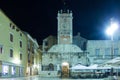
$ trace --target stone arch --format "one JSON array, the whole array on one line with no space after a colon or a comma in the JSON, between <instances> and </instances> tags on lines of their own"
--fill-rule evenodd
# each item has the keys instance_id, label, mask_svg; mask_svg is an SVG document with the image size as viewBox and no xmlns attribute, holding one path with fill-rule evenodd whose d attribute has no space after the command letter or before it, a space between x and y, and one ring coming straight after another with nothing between
<instances>
[{"instance_id":1,"label":"stone arch","mask_svg":"<svg viewBox=\"0 0 120 80\"><path fill-rule=\"evenodd\" d=\"M52 71L54 70L54 66L51 62L49 65L49 70Z\"/></svg>"}]
</instances>

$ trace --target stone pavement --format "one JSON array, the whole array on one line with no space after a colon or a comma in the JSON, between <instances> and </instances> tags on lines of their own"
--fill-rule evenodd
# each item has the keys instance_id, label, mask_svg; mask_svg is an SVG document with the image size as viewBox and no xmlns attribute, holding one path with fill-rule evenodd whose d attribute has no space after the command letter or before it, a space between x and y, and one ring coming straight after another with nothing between
<instances>
[{"instance_id":1,"label":"stone pavement","mask_svg":"<svg viewBox=\"0 0 120 80\"><path fill-rule=\"evenodd\" d=\"M110 78L98 79L68 79L56 78L43 77L35 76L32 76L28 77L23 77L11 78L0 78L0 80L112 80ZM118 79L119 80L120 80L120 78Z\"/></svg>"}]
</instances>

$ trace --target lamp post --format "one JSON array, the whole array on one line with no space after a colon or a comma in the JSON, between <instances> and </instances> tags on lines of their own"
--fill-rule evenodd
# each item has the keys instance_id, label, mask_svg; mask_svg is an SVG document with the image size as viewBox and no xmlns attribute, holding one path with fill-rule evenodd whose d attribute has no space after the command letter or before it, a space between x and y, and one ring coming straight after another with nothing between
<instances>
[{"instance_id":1,"label":"lamp post","mask_svg":"<svg viewBox=\"0 0 120 80\"><path fill-rule=\"evenodd\" d=\"M115 31L118 29L118 22L113 21L113 19L111 19L110 26L107 28L106 33L111 36L111 57L113 60L114 51L114 47L113 40Z\"/></svg>"},{"instance_id":2,"label":"lamp post","mask_svg":"<svg viewBox=\"0 0 120 80\"><path fill-rule=\"evenodd\" d=\"M115 32L118 28L118 22L113 21L113 19L111 19L110 26L107 28L106 33L111 36L111 59L115 58L114 57L114 43L113 45L114 35ZM111 79L113 75L113 67L111 67Z\"/></svg>"}]
</instances>

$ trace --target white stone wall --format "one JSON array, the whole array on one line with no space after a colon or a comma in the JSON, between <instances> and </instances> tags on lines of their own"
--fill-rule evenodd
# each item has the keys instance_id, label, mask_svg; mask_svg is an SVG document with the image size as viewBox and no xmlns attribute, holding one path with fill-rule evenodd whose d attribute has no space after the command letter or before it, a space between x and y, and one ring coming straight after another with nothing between
<instances>
[{"instance_id":1,"label":"white stone wall","mask_svg":"<svg viewBox=\"0 0 120 80\"><path fill-rule=\"evenodd\" d=\"M110 48L110 54L111 52L111 47L113 46L114 49L117 48L119 49L118 54L119 52L119 56L120 54L120 41L116 41L106 40L88 40L87 47L87 52L89 52L89 55L88 56L90 57L91 63L95 63L93 62L97 63L95 62L101 63L105 61L106 61L104 56L105 54L105 50L106 48ZM99 60L98 58L98 60L94 60L95 56L96 58L95 53L96 55L95 51L96 49L100 49L100 55L103 56L103 59Z\"/></svg>"}]
</instances>

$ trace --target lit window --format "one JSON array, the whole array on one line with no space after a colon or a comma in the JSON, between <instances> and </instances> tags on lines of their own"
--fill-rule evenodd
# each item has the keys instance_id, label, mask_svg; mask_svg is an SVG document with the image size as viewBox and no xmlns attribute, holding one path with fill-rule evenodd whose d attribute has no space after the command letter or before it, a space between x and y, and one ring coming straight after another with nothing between
<instances>
[{"instance_id":1,"label":"lit window","mask_svg":"<svg viewBox=\"0 0 120 80\"><path fill-rule=\"evenodd\" d=\"M13 49L10 49L10 57L13 57Z\"/></svg>"},{"instance_id":2,"label":"lit window","mask_svg":"<svg viewBox=\"0 0 120 80\"><path fill-rule=\"evenodd\" d=\"M13 42L13 34L10 33L10 41Z\"/></svg>"},{"instance_id":3,"label":"lit window","mask_svg":"<svg viewBox=\"0 0 120 80\"><path fill-rule=\"evenodd\" d=\"M9 69L8 65L4 65L2 66L3 70L2 68L3 71L2 71L4 75L7 75L9 73Z\"/></svg>"},{"instance_id":4,"label":"lit window","mask_svg":"<svg viewBox=\"0 0 120 80\"><path fill-rule=\"evenodd\" d=\"M4 46L0 45L0 54L4 53L3 52L3 47Z\"/></svg>"},{"instance_id":5,"label":"lit window","mask_svg":"<svg viewBox=\"0 0 120 80\"><path fill-rule=\"evenodd\" d=\"M15 72L15 67L13 66L12 65L11 70L12 75L15 75L16 71Z\"/></svg>"},{"instance_id":6,"label":"lit window","mask_svg":"<svg viewBox=\"0 0 120 80\"><path fill-rule=\"evenodd\" d=\"M20 41L20 46L22 49L22 41Z\"/></svg>"}]
</instances>

